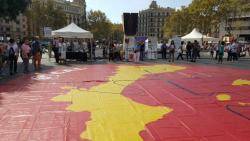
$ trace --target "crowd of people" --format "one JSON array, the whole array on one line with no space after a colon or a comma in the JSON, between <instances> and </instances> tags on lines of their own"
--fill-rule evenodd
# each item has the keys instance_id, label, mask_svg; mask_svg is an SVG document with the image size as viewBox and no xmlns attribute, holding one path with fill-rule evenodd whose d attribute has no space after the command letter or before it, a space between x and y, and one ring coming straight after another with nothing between
<instances>
[{"instance_id":1,"label":"crowd of people","mask_svg":"<svg viewBox=\"0 0 250 141\"><path fill-rule=\"evenodd\" d=\"M69 58L73 58L77 60L82 60L83 57L85 53L89 55L85 57L87 57L91 59L96 59L96 54L95 56L96 48L96 44L94 41L88 40L80 40L74 39L68 40L70 39L65 40L64 38L60 37L58 38L54 38L54 40L52 42L52 51L53 49L55 59L57 63L66 62L67 58L67 57L66 53L69 52L80 53L80 55L76 55L75 53L75 56Z\"/></svg>"},{"instance_id":2,"label":"crowd of people","mask_svg":"<svg viewBox=\"0 0 250 141\"><path fill-rule=\"evenodd\" d=\"M137 43L136 47L135 45L133 49L134 53L133 58L134 56L134 62L138 63L140 61L144 61L145 55L145 43L143 42L137 42Z\"/></svg>"},{"instance_id":3,"label":"crowd of people","mask_svg":"<svg viewBox=\"0 0 250 141\"><path fill-rule=\"evenodd\" d=\"M246 45L243 47L242 47L238 44L236 40L232 40L230 43L220 42L218 44L214 44L210 45L209 50L210 48L210 57L211 59L215 59L217 60L219 56L220 52L220 48L219 48L221 44L225 44L223 45L224 47L224 52L228 53L227 54L227 59L225 60L230 61L238 61L239 57L240 57L243 55L240 53L248 51L249 53L250 49L249 51L250 48ZM246 55L245 53L244 55Z\"/></svg>"},{"instance_id":4,"label":"crowd of people","mask_svg":"<svg viewBox=\"0 0 250 141\"><path fill-rule=\"evenodd\" d=\"M230 43L226 43L223 41L217 43L213 43L200 45L200 43L196 40L193 42L187 42L182 41L180 46L176 46L175 42L171 40L171 42L168 46L166 42L162 42L160 53L161 51L162 59L167 59L170 63L180 59L182 60L186 59L188 61L195 62L201 58L201 53L202 49L206 49L210 54L210 59L214 60L218 60L218 63L222 63L226 52L227 56L227 61L237 61L242 54L240 52L248 50L250 55L250 47L246 46L244 49L240 47L236 40L232 40ZM42 48L39 41L39 37L35 37L31 40L25 38L21 41L15 41L14 39L10 39L7 43L0 42L0 76L3 71L3 68L8 68L10 76L17 73L18 61L21 58L22 62L23 73L29 73L29 67L30 61L31 59L35 70L37 71L41 69ZM86 58L93 59L97 59L95 54L98 42L96 42L93 40L66 40L63 38L55 38L51 43L54 54L55 59L57 63L65 62L67 58L66 53L69 52L77 52L86 53ZM125 59L125 53L122 45L116 42L105 42L101 47L103 50L103 55L104 59L108 59L110 61L121 61ZM144 42L138 42L133 48L133 54L129 54L134 62L143 61L146 56L146 47ZM82 57L83 53L79 55ZM175 58L176 54L178 56Z\"/></svg>"},{"instance_id":5,"label":"crowd of people","mask_svg":"<svg viewBox=\"0 0 250 141\"><path fill-rule=\"evenodd\" d=\"M8 39L10 40L6 43L2 42L0 44L0 76L3 72L3 69L7 67L9 68L9 74L12 75L16 74L18 70L18 60L21 59L22 59L23 73L29 73L30 70L29 69L30 59L32 59L32 62L36 71L40 70L41 68L42 49L40 44L38 40L38 37L34 37L32 41L31 42L28 38L24 38L22 41L18 41L18 42L13 39Z\"/></svg>"},{"instance_id":6,"label":"crowd of people","mask_svg":"<svg viewBox=\"0 0 250 141\"><path fill-rule=\"evenodd\" d=\"M177 46L174 41L171 41L169 45L165 42L162 43L160 52L162 56L162 59L165 59L169 61L169 62L173 62L180 59L182 60L186 59L187 61L194 62L201 58L201 52L209 52L210 54L211 59L216 60L218 60L218 63L222 63L225 57L225 54L227 54L227 61L237 61L240 56L241 56L241 52L246 50L248 49L250 53L250 47L245 47L245 49L242 49L237 42L237 40L233 40L229 43L225 43L223 40L217 43L210 42L212 43L207 44L206 49L205 47L205 43L201 44L196 40L194 40L194 42L189 41L187 42L182 41L180 46ZM144 57L145 58L147 53L148 53L145 46L145 42L140 42L138 41L136 45L133 48L133 54L129 54L129 60L131 60L135 62L144 61ZM124 60L124 54L123 48L116 43L111 43L108 50L109 54L109 61L112 60ZM103 52L104 59L106 55L105 53L104 53ZM104 51L105 52L106 48Z\"/></svg>"},{"instance_id":7,"label":"crowd of people","mask_svg":"<svg viewBox=\"0 0 250 141\"><path fill-rule=\"evenodd\" d=\"M181 46L178 47L176 46L174 41L171 41L170 45L167 45L166 42L163 43L161 47L162 60L163 59L167 59L167 54L169 54L168 61L170 62L174 62L175 60L175 55L177 52L177 56L178 55L176 59L178 60L180 59L184 60L184 57L182 56L186 55L186 57L187 61L196 62L196 59L201 57L200 56L201 46L200 46L198 41L195 40L192 44L189 40L189 42L187 42L187 44L183 41L181 42Z\"/></svg>"},{"instance_id":8,"label":"crowd of people","mask_svg":"<svg viewBox=\"0 0 250 141\"><path fill-rule=\"evenodd\" d=\"M107 58L106 57L108 53L109 62L112 61L122 61L124 58L122 49L122 45L116 42L112 42L109 44L110 43L106 43L103 47L103 58Z\"/></svg>"},{"instance_id":9,"label":"crowd of people","mask_svg":"<svg viewBox=\"0 0 250 141\"><path fill-rule=\"evenodd\" d=\"M174 62L176 52L178 56L177 55L176 61L180 59L184 60L184 56L185 54L186 58L187 61L196 62L197 58L201 59L201 52L203 48L202 47L196 39L193 43L189 41L186 44L183 40L181 43L181 47L177 47L174 42L175 41L171 41L170 46L165 43L162 44L161 49L162 59L167 59L167 54L169 55L168 58L169 62ZM210 57L213 61L213 59L218 60L218 63L222 63L225 53L227 53L227 61L237 61L240 56L241 58L241 53L247 51L248 51L250 56L250 47L247 47L247 44L243 49L237 42L237 40L233 40L229 43L225 43L224 41L217 42L219 43L211 43L205 48L208 49L210 53Z\"/></svg>"}]
</instances>

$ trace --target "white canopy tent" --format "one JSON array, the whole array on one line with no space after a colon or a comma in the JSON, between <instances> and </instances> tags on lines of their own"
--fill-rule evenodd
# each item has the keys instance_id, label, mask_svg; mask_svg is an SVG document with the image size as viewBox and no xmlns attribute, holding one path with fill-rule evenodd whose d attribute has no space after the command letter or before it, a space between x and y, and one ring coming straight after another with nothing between
<instances>
[{"instance_id":1,"label":"white canopy tent","mask_svg":"<svg viewBox=\"0 0 250 141\"><path fill-rule=\"evenodd\" d=\"M216 42L220 40L217 38L211 37L205 36L207 35L202 35L202 33L200 33L195 27L192 32L186 35L181 38L183 42L184 41L190 41L194 42L192 41L197 40L198 42L209 41L214 41Z\"/></svg>"},{"instance_id":2,"label":"white canopy tent","mask_svg":"<svg viewBox=\"0 0 250 141\"><path fill-rule=\"evenodd\" d=\"M89 39L93 38L93 34L92 33L81 28L76 25L77 24L72 23L71 24L63 28L58 30L52 31L52 36L55 37L71 38L85 39Z\"/></svg>"},{"instance_id":3,"label":"white canopy tent","mask_svg":"<svg viewBox=\"0 0 250 141\"><path fill-rule=\"evenodd\" d=\"M180 38L184 41L195 41L193 40L201 41L203 37L203 36L195 27L192 32Z\"/></svg>"}]
</instances>

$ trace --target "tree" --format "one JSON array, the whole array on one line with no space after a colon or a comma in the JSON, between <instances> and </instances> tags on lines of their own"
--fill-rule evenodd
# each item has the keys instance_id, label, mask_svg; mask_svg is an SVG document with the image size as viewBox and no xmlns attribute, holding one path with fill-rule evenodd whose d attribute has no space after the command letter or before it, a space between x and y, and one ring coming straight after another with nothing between
<instances>
[{"instance_id":1,"label":"tree","mask_svg":"<svg viewBox=\"0 0 250 141\"><path fill-rule=\"evenodd\" d=\"M122 43L123 42L124 34L123 28L122 24L112 24L112 39L117 41L118 42Z\"/></svg>"},{"instance_id":2,"label":"tree","mask_svg":"<svg viewBox=\"0 0 250 141\"><path fill-rule=\"evenodd\" d=\"M188 8L184 7L181 8L181 9L174 12L172 14L167 20L165 24L164 31L165 35L167 35L167 37L170 37L174 35L183 35L187 33L190 28L193 28L193 25L189 23L189 22L191 18L190 14L185 14L188 13Z\"/></svg>"},{"instance_id":3,"label":"tree","mask_svg":"<svg viewBox=\"0 0 250 141\"><path fill-rule=\"evenodd\" d=\"M231 19L239 16L243 13L249 11L250 11L249 3L248 0L193 0L191 4L187 7L180 10L174 12L170 17L165 27L165 34L167 35L171 35L176 34L183 35L187 32L189 32L195 27L199 29L203 34L212 33L218 33L219 29L220 23L225 22L228 28L228 34L232 34L230 32L232 28L232 26L239 25L238 22L236 25Z\"/></svg>"},{"instance_id":4,"label":"tree","mask_svg":"<svg viewBox=\"0 0 250 141\"><path fill-rule=\"evenodd\" d=\"M99 11L95 11L91 10L87 15L88 28L94 35L95 39L99 40L110 39L112 34L112 24L106 16L105 13L102 12L98 10Z\"/></svg>"},{"instance_id":5,"label":"tree","mask_svg":"<svg viewBox=\"0 0 250 141\"><path fill-rule=\"evenodd\" d=\"M0 11L1 11L0 14L0 18L11 19L9 20L14 20L17 18L15 17L19 15L19 14L24 12L29 2L29 0L1 0Z\"/></svg>"},{"instance_id":6,"label":"tree","mask_svg":"<svg viewBox=\"0 0 250 141\"><path fill-rule=\"evenodd\" d=\"M54 1L50 0L49 0L44 4L39 0L34 0L32 3L31 8L26 11L26 15L28 18L29 28L30 34L34 35L38 35L40 36L42 35L41 30L44 27L52 27L52 29L57 29L62 27L66 25L67 23L67 17L61 7L56 8L54 4Z\"/></svg>"},{"instance_id":7,"label":"tree","mask_svg":"<svg viewBox=\"0 0 250 141\"><path fill-rule=\"evenodd\" d=\"M57 29L62 27L66 25L67 23L67 17L65 13L62 8L62 7L55 8L55 5L53 1L51 0L49 0L47 3L47 5L45 9L46 17L46 26L52 27L53 29Z\"/></svg>"}]
</instances>

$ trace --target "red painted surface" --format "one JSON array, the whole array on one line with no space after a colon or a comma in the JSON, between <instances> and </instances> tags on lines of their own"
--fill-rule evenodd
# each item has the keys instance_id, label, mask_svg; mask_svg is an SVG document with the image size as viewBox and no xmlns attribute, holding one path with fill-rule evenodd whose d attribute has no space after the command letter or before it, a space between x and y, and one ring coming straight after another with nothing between
<instances>
[{"instance_id":1,"label":"red painted surface","mask_svg":"<svg viewBox=\"0 0 250 141\"><path fill-rule=\"evenodd\" d=\"M187 69L179 72L154 75L149 75L138 81L124 90L123 94L128 97L138 102L149 105L164 105L175 110L162 119L147 125L146 130L139 133L145 141L246 141L250 140L250 106L240 106L237 102L246 102L250 103L250 86L231 86L233 81L240 78L250 80L250 71L237 69L205 66L186 66ZM0 133L1 141L26 141L31 140L52 141L79 141L81 132L86 128L85 122L90 120L90 113L86 112L76 113L64 110L69 103L57 103L50 100L52 98L68 91L60 89L65 86L72 86L82 88L88 88L105 82L109 76L115 73L116 65L94 65L92 66L87 66L87 69L62 74L51 80L38 81L31 78L36 75L25 75L1 85L0 86ZM220 92L227 93L232 96L232 100L227 102L220 102L216 100L215 95ZM50 70L43 74L48 74L55 71L61 71L66 68L59 68Z\"/></svg>"}]
</instances>

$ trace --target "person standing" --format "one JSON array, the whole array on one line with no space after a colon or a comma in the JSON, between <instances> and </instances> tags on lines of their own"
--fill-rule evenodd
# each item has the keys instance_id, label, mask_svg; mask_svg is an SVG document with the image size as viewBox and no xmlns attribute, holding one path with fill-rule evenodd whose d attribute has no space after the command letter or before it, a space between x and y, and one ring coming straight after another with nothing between
<instances>
[{"instance_id":1,"label":"person standing","mask_svg":"<svg viewBox=\"0 0 250 141\"><path fill-rule=\"evenodd\" d=\"M173 40L172 40L170 45L169 48L169 62L174 62L175 46L175 44Z\"/></svg>"},{"instance_id":2,"label":"person standing","mask_svg":"<svg viewBox=\"0 0 250 141\"><path fill-rule=\"evenodd\" d=\"M96 46L95 41L93 41L89 40L88 43L88 47L89 57L92 61L93 58L95 61L96 57L95 54Z\"/></svg>"},{"instance_id":3,"label":"person standing","mask_svg":"<svg viewBox=\"0 0 250 141\"><path fill-rule=\"evenodd\" d=\"M114 43L111 43L109 46L109 63L112 59L113 62L114 58L114 47L115 49Z\"/></svg>"},{"instance_id":4,"label":"person standing","mask_svg":"<svg viewBox=\"0 0 250 141\"><path fill-rule=\"evenodd\" d=\"M117 43L115 41L114 43L114 47L113 45L114 51L114 59L112 60L117 61L118 61L120 53L119 52L119 48Z\"/></svg>"},{"instance_id":5,"label":"person standing","mask_svg":"<svg viewBox=\"0 0 250 141\"><path fill-rule=\"evenodd\" d=\"M232 44L230 43L226 46L227 54L228 54L227 57L227 61L232 61L232 46L231 48Z\"/></svg>"},{"instance_id":6,"label":"person standing","mask_svg":"<svg viewBox=\"0 0 250 141\"><path fill-rule=\"evenodd\" d=\"M64 43L64 38L60 37L62 38L59 38L59 44L58 42L59 50L59 63L64 62L62 63L66 64L66 61L67 57L66 59L67 46L65 42Z\"/></svg>"},{"instance_id":7,"label":"person standing","mask_svg":"<svg viewBox=\"0 0 250 141\"><path fill-rule=\"evenodd\" d=\"M186 53L187 61L190 61L188 60L192 58L191 55L192 45L190 41L188 41L186 48Z\"/></svg>"},{"instance_id":8,"label":"person standing","mask_svg":"<svg viewBox=\"0 0 250 141\"><path fill-rule=\"evenodd\" d=\"M197 40L195 40L193 45L192 52L192 58L191 62L196 62L198 52L199 46L199 44Z\"/></svg>"},{"instance_id":9,"label":"person standing","mask_svg":"<svg viewBox=\"0 0 250 141\"><path fill-rule=\"evenodd\" d=\"M213 60L214 58L214 47L212 43L210 46L210 59Z\"/></svg>"},{"instance_id":10,"label":"person standing","mask_svg":"<svg viewBox=\"0 0 250 141\"><path fill-rule=\"evenodd\" d=\"M238 46L237 48L236 40L233 40L233 42L231 46L231 53L233 60L234 61L238 61L237 50Z\"/></svg>"},{"instance_id":11,"label":"person standing","mask_svg":"<svg viewBox=\"0 0 250 141\"><path fill-rule=\"evenodd\" d=\"M14 39L11 39L9 40L8 53L9 69L10 76L11 75L13 75L15 73L17 73L17 63L19 54L19 50L18 46L15 41Z\"/></svg>"},{"instance_id":12,"label":"person standing","mask_svg":"<svg viewBox=\"0 0 250 141\"><path fill-rule=\"evenodd\" d=\"M73 43L73 46L72 51L74 52L78 52L80 47L79 48L80 44L79 46L79 41L75 39Z\"/></svg>"},{"instance_id":13,"label":"person standing","mask_svg":"<svg viewBox=\"0 0 250 141\"><path fill-rule=\"evenodd\" d=\"M29 41L26 37L24 40L24 43L21 48L23 61L24 71L22 72L27 73L29 72L29 61L31 49L29 43Z\"/></svg>"},{"instance_id":14,"label":"person standing","mask_svg":"<svg viewBox=\"0 0 250 141\"><path fill-rule=\"evenodd\" d=\"M181 43L181 45L178 49L178 55L177 59L178 61L180 57L183 61L183 50L185 45L183 40Z\"/></svg>"},{"instance_id":15,"label":"person standing","mask_svg":"<svg viewBox=\"0 0 250 141\"><path fill-rule=\"evenodd\" d=\"M97 44L94 40L92 44L93 46L92 51L93 59L96 60L96 50Z\"/></svg>"},{"instance_id":16,"label":"person standing","mask_svg":"<svg viewBox=\"0 0 250 141\"><path fill-rule=\"evenodd\" d=\"M31 48L33 59L33 64L36 71L41 69L41 63L42 55L42 51L41 46L38 40L40 38L36 36L35 38L34 36L34 39L32 43Z\"/></svg>"},{"instance_id":17,"label":"person standing","mask_svg":"<svg viewBox=\"0 0 250 141\"><path fill-rule=\"evenodd\" d=\"M56 62L57 63L59 63L59 48L58 44L59 42L58 38L55 38L53 41L53 49L51 50L53 50Z\"/></svg>"},{"instance_id":18,"label":"person standing","mask_svg":"<svg viewBox=\"0 0 250 141\"><path fill-rule=\"evenodd\" d=\"M140 60L143 61L144 61L145 51L145 44L146 43L142 42L140 44Z\"/></svg>"},{"instance_id":19,"label":"person standing","mask_svg":"<svg viewBox=\"0 0 250 141\"><path fill-rule=\"evenodd\" d=\"M161 47L162 59L166 59L166 51L167 47L166 42L163 42L162 46Z\"/></svg>"},{"instance_id":20,"label":"person standing","mask_svg":"<svg viewBox=\"0 0 250 141\"><path fill-rule=\"evenodd\" d=\"M2 43L0 43L0 75L2 75L2 70L4 61L4 57L3 53L4 51L4 47Z\"/></svg>"},{"instance_id":21,"label":"person standing","mask_svg":"<svg viewBox=\"0 0 250 141\"><path fill-rule=\"evenodd\" d=\"M197 51L197 58L201 59L201 57L200 53L202 49L201 44L200 46L198 42Z\"/></svg>"},{"instance_id":22,"label":"person standing","mask_svg":"<svg viewBox=\"0 0 250 141\"><path fill-rule=\"evenodd\" d=\"M219 55L219 45L221 44L220 41L216 44L215 45L216 55L215 56L215 60L217 60Z\"/></svg>"},{"instance_id":23,"label":"person standing","mask_svg":"<svg viewBox=\"0 0 250 141\"><path fill-rule=\"evenodd\" d=\"M221 63L222 65L224 53L225 43L223 40L221 43L221 46L220 44L218 49L219 51L219 56L218 63Z\"/></svg>"},{"instance_id":24,"label":"person standing","mask_svg":"<svg viewBox=\"0 0 250 141\"><path fill-rule=\"evenodd\" d=\"M135 63L139 62L140 58L140 45L138 42L136 46L134 46L134 62L137 62Z\"/></svg>"},{"instance_id":25,"label":"person standing","mask_svg":"<svg viewBox=\"0 0 250 141\"><path fill-rule=\"evenodd\" d=\"M247 48L246 46L246 50L248 51L248 56L250 56L250 44L246 44Z\"/></svg>"}]
</instances>

